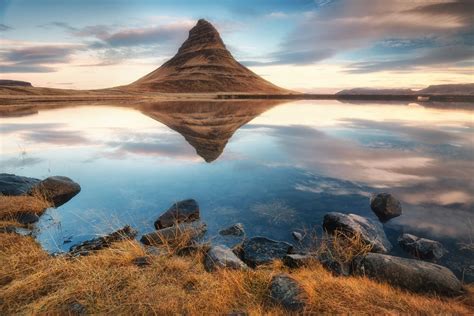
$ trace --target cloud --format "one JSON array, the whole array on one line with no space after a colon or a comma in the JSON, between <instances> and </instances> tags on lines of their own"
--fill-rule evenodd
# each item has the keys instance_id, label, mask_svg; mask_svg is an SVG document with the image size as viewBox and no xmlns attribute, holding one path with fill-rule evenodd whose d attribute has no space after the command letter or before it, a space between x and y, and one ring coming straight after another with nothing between
<instances>
[{"instance_id":1,"label":"cloud","mask_svg":"<svg viewBox=\"0 0 474 316\"><path fill-rule=\"evenodd\" d=\"M378 65L380 69L384 67L393 68L403 68L419 63L426 55L423 65L437 63L444 58L450 63L466 59L466 48L470 44L460 45L473 30L473 24L470 18L472 11L472 1L460 0L449 2L439 0L422 2L400 0L388 1L365 0L328 3L319 9L303 16L302 20L281 44L279 51L272 53L269 60L259 61L247 61L246 65L268 65L283 64L308 65L347 52L359 49L372 47L376 43L388 40L401 42L409 40L430 39L435 51L422 54L418 53L420 59L413 59L403 58L395 65L396 58L388 63ZM426 44L420 49L431 50L430 46ZM449 49L454 50L455 55L450 53ZM371 54L364 55L372 58ZM388 53L394 54L389 49Z\"/></svg>"},{"instance_id":2,"label":"cloud","mask_svg":"<svg viewBox=\"0 0 474 316\"><path fill-rule=\"evenodd\" d=\"M0 32L8 31L13 29L13 28L7 25L0 23Z\"/></svg>"},{"instance_id":3,"label":"cloud","mask_svg":"<svg viewBox=\"0 0 474 316\"><path fill-rule=\"evenodd\" d=\"M18 48L7 49L1 52L0 53L0 69L6 73L35 73L54 72L56 69L50 66L52 64L66 63L70 61L71 55L81 48L81 45L43 45L39 46L30 46Z\"/></svg>"},{"instance_id":4,"label":"cloud","mask_svg":"<svg viewBox=\"0 0 474 316\"><path fill-rule=\"evenodd\" d=\"M30 132L23 134L23 139L37 143L44 143L60 145L77 145L90 143L88 139L82 136L80 131L75 131L53 130L39 130L34 132Z\"/></svg>"}]
</instances>

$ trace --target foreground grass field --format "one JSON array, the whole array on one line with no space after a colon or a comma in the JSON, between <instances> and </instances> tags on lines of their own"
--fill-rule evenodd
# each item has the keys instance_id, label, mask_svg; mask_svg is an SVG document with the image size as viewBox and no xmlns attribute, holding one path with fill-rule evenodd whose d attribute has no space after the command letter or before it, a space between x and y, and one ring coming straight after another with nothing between
<instances>
[{"instance_id":1,"label":"foreground grass field","mask_svg":"<svg viewBox=\"0 0 474 316\"><path fill-rule=\"evenodd\" d=\"M224 315L234 312L245 312L251 315L285 315L289 313L271 303L268 298L268 288L273 275L284 272L288 273L301 283L308 295L308 303L304 313L407 314L472 314L474 310L474 288L468 287L466 295L451 299L418 295L404 291L360 277L336 277L325 270L317 263L290 271L277 261L273 265L247 271L225 270L209 273L203 267L203 253L198 253L183 257L176 255L172 249L166 249L158 255L148 255L138 241L125 241L86 257L72 258L48 256L33 238L10 233L0 233L0 315L35 314L117 314L121 315L138 314L153 314ZM134 262L134 258L146 256L149 265L139 267Z\"/></svg>"}]
</instances>

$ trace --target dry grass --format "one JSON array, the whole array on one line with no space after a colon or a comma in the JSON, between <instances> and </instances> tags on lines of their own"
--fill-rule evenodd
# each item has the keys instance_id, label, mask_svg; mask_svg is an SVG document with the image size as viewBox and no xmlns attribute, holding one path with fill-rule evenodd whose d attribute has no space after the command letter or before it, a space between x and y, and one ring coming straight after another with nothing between
<instances>
[{"instance_id":1,"label":"dry grass","mask_svg":"<svg viewBox=\"0 0 474 316\"><path fill-rule=\"evenodd\" d=\"M16 223L16 218L20 215L26 213L33 213L39 215L43 214L46 209L51 206L45 197L39 194L35 194L31 196L27 195L21 196L6 196L0 195L0 220L5 221L10 221Z\"/></svg>"},{"instance_id":2,"label":"dry grass","mask_svg":"<svg viewBox=\"0 0 474 316\"><path fill-rule=\"evenodd\" d=\"M428 314L469 314L474 308L474 289L470 288L467 296L456 299L443 299L412 294L364 278L334 277L317 264L289 271L278 261L271 266L249 271L222 270L214 273L205 272L202 263L202 253L186 257L171 255L174 250L150 257L151 266L138 267L131 262L134 258L148 255L137 241L128 241L115 244L112 248L100 251L93 255L71 259L48 256L32 238L11 234L0 234L0 315L23 314L64 314L70 312L73 303L82 305L89 313L126 315L131 314L152 314L161 315L178 314L201 315L221 315L234 311L245 311L252 315L268 314L275 315L286 315L285 311L268 303L267 290L272 276L277 273L288 272L303 285L308 294L307 313L359 313L370 314L393 313Z\"/></svg>"}]
</instances>

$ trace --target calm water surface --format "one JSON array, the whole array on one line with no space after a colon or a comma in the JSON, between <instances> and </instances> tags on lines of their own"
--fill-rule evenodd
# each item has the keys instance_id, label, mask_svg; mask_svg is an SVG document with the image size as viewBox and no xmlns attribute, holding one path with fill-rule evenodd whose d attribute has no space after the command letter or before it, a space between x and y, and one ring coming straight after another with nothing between
<instances>
[{"instance_id":1,"label":"calm water surface","mask_svg":"<svg viewBox=\"0 0 474 316\"><path fill-rule=\"evenodd\" d=\"M403 215L384 225L393 244L403 231L442 241L450 252L442 262L468 281L473 281L474 256L467 246L472 245L474 218L474 112L466 105L464 109L446 103L422 105L416 104L369 103L353 104L334 101L302 101L286 103L245 101L241 102L174 102L144 105L137 109L109 106L82 106L40 111L36 114L19 117L0 118L0 171L39 178L55 175L68 176L82 185L82 192L65 205L48 211L37 225L36 236L48 251L68 250L71 245L128 224L132 225L142 233L152 231L154 219L176 201L192 197L198 201L211 239L224 226L238 222L244 223L248 235L262 235L283 240L291 240L291 232L296 229L320 229L324 214L331 211L350 212L376 219L369 207L368 198L371 192L388 191L399 197L403 205ZM396 246L394 253L403 255Z\"/></svg>"}]
</instances>

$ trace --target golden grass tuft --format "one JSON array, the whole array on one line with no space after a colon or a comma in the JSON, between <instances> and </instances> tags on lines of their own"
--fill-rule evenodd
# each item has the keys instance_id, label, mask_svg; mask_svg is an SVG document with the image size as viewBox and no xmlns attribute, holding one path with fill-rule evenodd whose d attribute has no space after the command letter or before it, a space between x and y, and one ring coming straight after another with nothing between
<instances>
[{"instance_id":1,"label":"golden grass tuft","mask_svg":"<svg viewBox=\"0 0 474 316\"><path fill-rule=\"evenodd\" d=\"M272 276L281 272L289 273L302 284L308 295L307 313L353 313L376 314L386 313L433 314L469 314L474 308L474 289L470 287L466 296L455 299L428 297L410 293L360 277L335 277L316 263L290 271L279 260L268 266L248 271L222 270L212 273L205 272L202 264L203 253L182 257L174 255L174 248L159 255L149 255L139 243L133 240L116 243L110 248L85 257L73 258L48 256L32 238L6 233L0 235L0 315L29 314L64 314L71 313L72 304L81 304L89 313L102 314L155 314L222 315L234 311L244 311L252 315L288 315L282 308L270 304L266 293ZM148 255L151 265L143 267L133 265L133 258Z\"/></svg>"},{"instance_id":2,"label":"golden grass tuft","mask_svg":"<svg viewBox=\"0 0 474 316\"><path fill-rule=\"evenodd\" d=\"M10 221L14 223L16 218L20 215L26 213L33 213L39 215L43 214L47 208L51 206L45 197L39 194L33 194L35 195L10 196L6 196L0 195L0 220L5 221Z\"/></svg>"}]
</instances>

